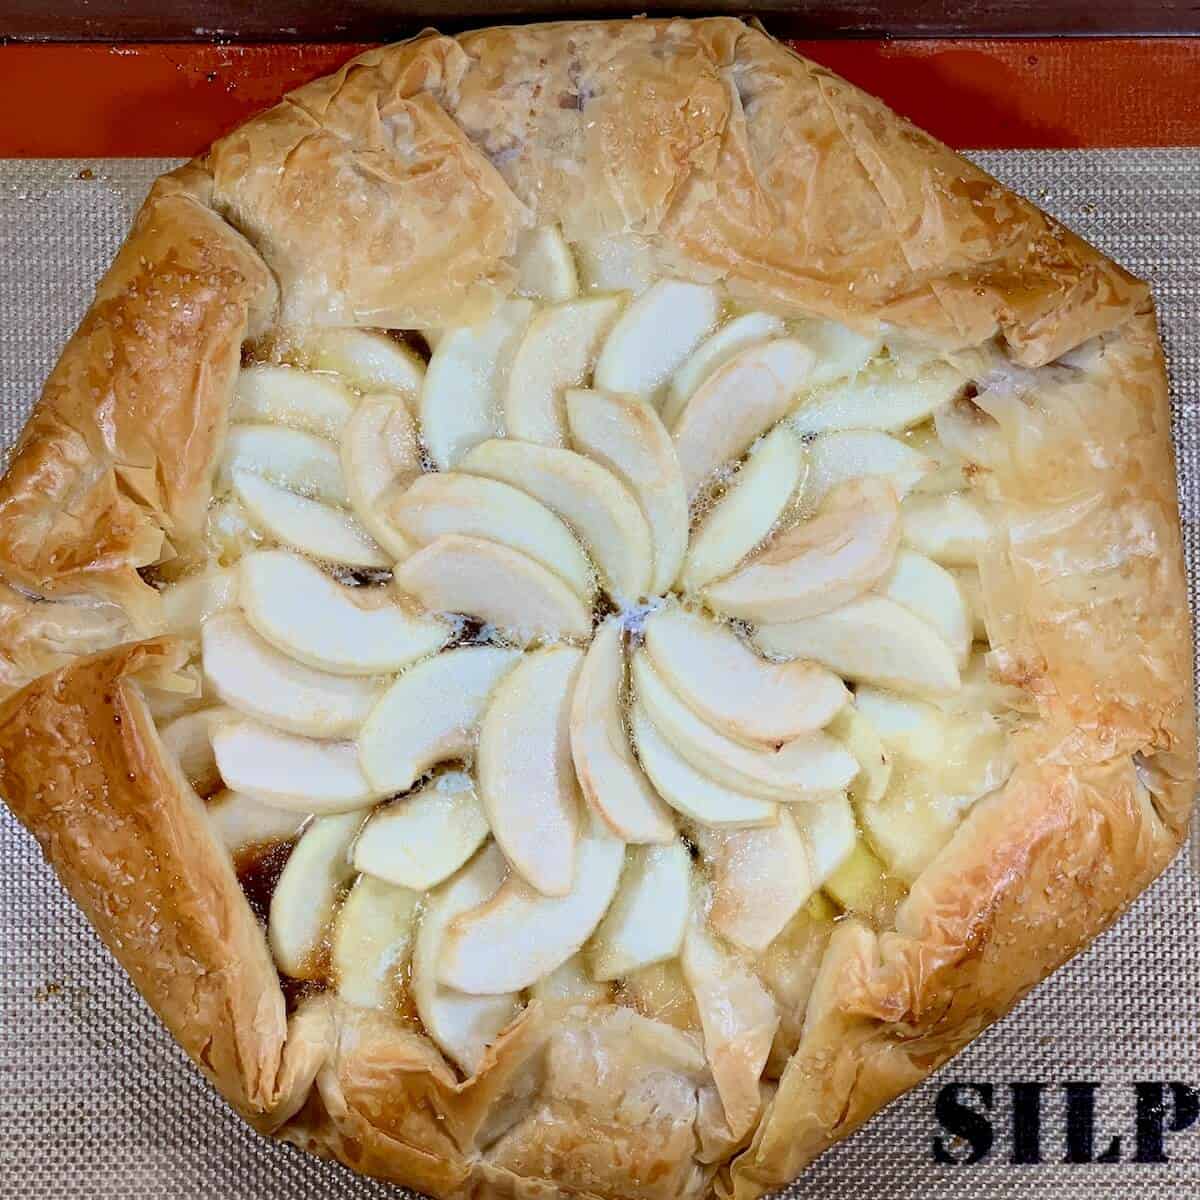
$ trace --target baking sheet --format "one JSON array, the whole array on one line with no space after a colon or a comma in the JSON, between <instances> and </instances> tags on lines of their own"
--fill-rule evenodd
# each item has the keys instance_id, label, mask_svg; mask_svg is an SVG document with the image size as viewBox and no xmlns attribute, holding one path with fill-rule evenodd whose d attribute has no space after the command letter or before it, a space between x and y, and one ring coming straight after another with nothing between
<instances>
[{"instance_id":1,"label":"baking sheet","mask_svg":"<svg viewBox=\"0 0 1200 1200\"><path fill-rule=\"evenodd\" d=\"M1200 1124L1166 1138L1167 1164L1133 1163L1135 1081L1178 1081L1200 1086L1200 852L1193 844L1117 926L939 1073L829 1154L786 1193L795 1200L1004 1200L1008 1197L1179 1200L1200 1190ZM44 866L32 840L0 806L0 1198L35 1200L86 1195L99 1200L265 1200L383 1198L403 1193L256 1137L231 1115L162 1029ZM1200 549L1200 150L997 152L972 157L1154 284L1171 368L1176 438L1194 613ZM0 445L11 442L153 177L172 164L166 160L0 160ZM955 1080L994 1087L994 1146L978 1165L938 1165L931 1150L941 1131L933 1111L939 1088ZM1119 1134L1123 1162L1064 1165L1063 1083L1096 1082L1096 1152ZM1044 1083L1040 1164L1011 1165L1011 1084Z\"/></svg>"}]
</instances>

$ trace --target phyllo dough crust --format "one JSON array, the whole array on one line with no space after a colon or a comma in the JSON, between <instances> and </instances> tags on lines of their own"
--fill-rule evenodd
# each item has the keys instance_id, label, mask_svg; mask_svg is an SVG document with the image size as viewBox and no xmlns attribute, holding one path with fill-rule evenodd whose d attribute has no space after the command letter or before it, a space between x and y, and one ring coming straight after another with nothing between
<instances>
[{"instance_id":1,"label":"phyllo dough crust","mask_svg":"<svg viewBox=\"0 0 1200 1200\"><path fill-rule=\"evenodd\" d=\"M1197 778L1192 659L1164 364L1147 285L870 97L739 20L556 23L436 36L373 50L293 93L157 183L47 384L0 483L0 791L149 1003L227 1102L258 1130L436 1197L753 1198L788 1182L825 1149L930 1073L1110 924L1168 863L1183 838ZM404 890L402 1000L343 964L356 947L256 910L227 822L239 735L242 765L284 844L301 828L341 914ZM904 840L913 720L967 730L997 752L929 843ZM430 670L427 695L479 693L477 713L403 760L391 732L424 704L394 689ZM481 968L491 926L447 891L456 879L501 913L531 914L542 944ZM620 923L659 888L679 899L670 945L645 950ZM321 747L304 796L268 794L269 754ZM537 717L562 761L527 763L507 735L503 707ZM917 668L859 652L913 623L937 651ZM390 849L453 811L454 840L403 865ZM328 624L276 602L309 587L339 606ZM458 1042L428 1014L450 992L471 1035ZM807 378L803 403L760 387L762 375ZM405 332L383 342L321 341L346 329ZM507 803L516 794L542 805L533 833ZM909 612L935 589L945 600L924 625ZM799 865L812 877L795 905L785 900ZM486 383L499 408L466 411Z\"/></svg>"}]
</instances>

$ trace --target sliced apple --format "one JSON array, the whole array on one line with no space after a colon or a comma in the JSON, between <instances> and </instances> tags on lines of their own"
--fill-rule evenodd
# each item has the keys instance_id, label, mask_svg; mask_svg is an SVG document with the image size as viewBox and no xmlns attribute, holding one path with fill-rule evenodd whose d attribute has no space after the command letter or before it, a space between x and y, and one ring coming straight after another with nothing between
<instances>
[{"instance_id":1,"label":"sliced apple","mask_svg":"<svg viewBox=\"0 0 1200 1200\"><path fill-rule=\"evenodd\" d=\"M729 574L771 533L805 482L808 469L805 448L798 436L787 425L781 425L759 442L733 478L724 494L712 505L692 539L681 575L682 587L695 593L713 580Z\"/></svg>"},{"instance_id":2,"label":"sliced apple","mask_svg":"<svg viewBox=\"0 0 1200 1200\"><path fill-rule=\"evenodd\" d=\"M665 384L717 322L720 314L721 298L715 287L674 280L663 280L653 285L634 301L615 325L604 344L595 368L595 386L609 392L649 395Z\"/></svg>"},{"instance_id":3,"label":"sliced apple","mask_svg":"<svg viewBox=\"0 0 1200 1200\"><path fill-rule=\"evenodd\" d=\"M696 829L693 835L712 876L712 901L708 919L713 929L739 948L759 954L767 948L821 885L817 877L814 846L802 833L791 808L783 808L775 825L759 829L734 830ZM806 813L810 806L800 806Z\"/></svg>"},{"instance_id":4,"label":"sliced apple","mask_svg":"<svg viewBox=\"0 0 1200 1200\"><path fill-rule=\"evenodd\" d=\"M773 752L750 748L721 734L694 713L662 680L643 649L633 655L633 681L635 693L653 724L673 748L702 773L726 787L768 799L791 801L803 799L807 793L844 788L859 770L856 760L837 742L823 734L815 733L792 739Z\"/></svg>"},{"instance_id":5,"label":"sliced apple","mask_svg":"<svg viewBox=\"0 0 1200 1200\"><path fill-rule=\"evenodd\" d=\"M488 698L499 681L515 666L520 657L518 651L492 646L466 646L429 658L407 669L383 694L362 727L358 741L362 769L378 794L406 792L432 765L472 754L478 726Z\"/></svg>"},{"instance_id":6,"label":"sliced apple","mask_svg":"<svg viewBox=\"0 0 1200 1200\"><path fill-rule=\"evenodd\" d=\"M595 592L594 572L587 558L565 523L544 505L519 488L497 480L456 471L426 474L419 478L390 506L390 517L417 546L424 546L444 534L460 534L499 542L525 554L566 581L583 601L590 604Z\"/></svg>"},{"instance_id":7,"label":"sliced apple","mask_svg":"<svg viewBox=\"0 0 1200 1200\"><path fill-rule=\"evenodd\" d=\"M992 536L991 526L978 503L969 496L954 493L936 496L914 495L904 501L901 511L902 538L907 545L944 566L977 566L979 556Z\"/></svg>"},{"instance_id":8,"label":"sliced apple","mask_svg":"<svg viewBox=\"0 0 1200 1200\"><path fill-rule=\"evenodd\" d=\"M538 981L532 988L531 999L536 1000L553 1013L582 1005L590 1007L608 1003L611 997L612 987L607 983L595 982L586 969L584 961L585 952L580 952L570 958L559 967Z\"/></svg>"},{"instance_id":9,"label":"sliced apple","mask_svg":"<svg viewBox=\"0 0 1200 1200\"><path fill-rule=\"evenodd\" d=\"M811 805L795 806L791 810L809 846L813 876L819 888L852 853L858 837L853 808L845 795L833 795Z\"/></svg>"},{"instance_id":10,"label":"sliced apple","mask_svg":"<svg viewBox=\"0 0 1200 1200\"><path fill-rule=\"evenodd\" d=\"M248 623L258 634L289 657L314 668L340 675L371 675L397 671L443 647L453 633L447 622L409 612L398 604L388 588L348 587L337 583L307 559L288 551L270 550L250 553L240 562L240 600Z\"/></svg>"},{"instance_id":11,"label":"sliced apple","mask_svg":"<svg viewBox=\"0 0 1200 1200\"><path fill-rule=\"evenodd\" d=\"M884 362L863 371L855 377L814 391L793 417L795 427L806 434L845 429L872 429L893 432L911 427L925 420L937 409L954 398L967 380L958 369L944 362L933 362L916 371L899 367L891 362Z\"/></svg>"},{"instance_id":12,"label":"sliced apple","mask_svg":"<svg viewBox=\"0 0 1200 1200\"><path fill-rule=\"evenodd\" d=\"M784 335L787 327L781 318L766 312L751 312L729 320L701 343L673 374L662 410L663 422L672 428L687 401L705 379L724 363L744 349Z\"/></svg>"},{"instance_id":13,"label":"sliced apple","mask_svg":"<svg viewBox=\"0 0 1200 1200\"><path fill-rule=\"evenodd\" d=\"M963 461L939 440L931 421L905 432L904 443L933 463L933 468L913 486L912 492L934 495L938 495L961 490L969 484Z\"/></svg>"},{"instance_id":14,"label":"sliced apple","mask_svg":"<svg viewBox=\"0 0 1200 1200\"><path fill-rule=\"evenodd\" d=\"M567 414L571 435L577 448L617 476L633 493L649 526L653 543L654 566L650 590L662 594L673 584L681 566L688 541L688 507L682 476L670 435L653 409L642 398L573 388L567 392Z\"/></svg>"},{"instance_id":15,"label":"sliced apple","mask_svg":"<svg viewBox=\"0 0 1200 1200\"><path fill-rule=\"evenodd\" d=\"M648 965L674 958L679 952L686 929L692 899L691 858L685 847L677 840L665 845L632 848L615 898L592 938L588 949L593 977L601 981L611 981Z\"/></svg>"},{"instance_id":16,"label":"sliced apple","mask_svg":"<svg viewBox=\"0 0 1200 1200\"><path fill-rule=\"evenodd\" d=\"M206 571L165 586L160 593L165 626L168 632L179 634L195 634L209 617L233 607L237 603L238 587L238 572L236 568L219 568Z\"/></svg>"},{"instance_id":17,"label":"sliced apple","mask_svg":"<svg viewBox=\"0 0 1200 1200\"><path fill-rule=\"evenodd\" d=\"M774 1001L752 971L733 955L727 953L707 931L693 923L685 937L681 958L683 973L695 999L703 1032L705 1051L725 1113L726 1121L734 1138L740 1138L753 1126L761 1107L760 1077L767 1061L780 1017Z\"/></svg>"},{"instance_id":18,"label":"sliced apple","mask_svg":"<svg viewBox=\"0 0 1200 1200\"><path fill-rule=\"evenodd\" d=\"M814 362L811 351L794 339L779 339L746 349L717 369L691 396L672 429L689 496L693 498L718 467L741 456L754 441L789 413L805 385Z\"/></svg>"},{"instance_id":19,"label":"sliced apple","mask_svg":"<svg viewBox=\"0 0 1200 1200\"><path fill-rule=\"evenodd\" d=\"M579 821L576 781L572 766L569 730L571 696L583 657L582 651L569 647L550 647L527 656L497 684L489 699L480 725L478 759L479 791L490 827L513 872L543 895L564 896L572 889Z\"/></svg>"},{"instance_id":20,"label":"sliced apple","mask_svg":"<svg viewBox=\"0 0 1200 1200\"><path fill-rule=\"evenodd\" d=\"M982 409L971 399L963 396L934 412L934 424L938 439L962 460L992 471L1008 469L1011 464L1011 452L1004 430L997 420Z\"/></svg>"},{"instance_id":21,"label":"sliced apple","mask_svg":"<svg viewBox=\"0 0 1200 1200\"><path fill-rule=\"evenodd\" d=\"M902 499L928 474L935 469L935 462L903 441L888 434L872 430L841 430L818 435L809 447L810 472L805 493L805 504L818 505L831 489L846 481L866 476L882 477L891 484L897 496Z\"/></svg>"},{"instance_id":22,"label":"sliced apple","mask_svg":"<svg viewBox=\"0 0 1200 1200\"><path fill-rule=\"evenodd\" d=\"M501 433L500 404L513 356L535 309L531 301L523 299L504 301L490 318L478 324L443 330L427 368L418 406L422 438L433 462L441 471L454 467L473 446Z\"/></svg>"},{"instance_id":23,"label":"sliced apple","mask_svg":"<svg viewBox=\"0 0 1200 1200\"><path fill-rule=\"evenodd\" d=\"M213 549L213 557L217 562L228 564L234 562L244 554L263 544L265 539L252 522L243 504L233 494L213 500L208 510L205 533L206 540Z\"/></svg>"},{"instance_id":24,"label":"sliced apple","mask_svg":"<svg viewBox=\"0 0 1200 1200\"><path fill-rule=\"evenodd\" d=\"M887 901L889 889L888 871L863 840L859 840L851 854L825 882L824 891L845 911L874 916Z\"/></svg>"},{"instance_id":25,"label":"sliced apple","mask_svg":"<svg viewBox=\"0 0 1200 1200\"><path fill-rule=\"evenodd\" d=\"M450 534L440 536L396 567L392 576L395 586L432 612L468 614L496 627L508 639L522 645L541 639L585 638L591 629L591 611L567 582L526 554L486 539Z\"/></svg>"},{"instance_id":26,"label":"sliced apple","mask_svg":"<svg viewBox=\"0 0 1200 1200\"><path fill-rule=\"evenodd\" d=\"M879 583L875 589L879 594L896 601L927 622L945 641L960 668L966 663L973 638L971 616L966 600L956 579L945 569L925 556L902 548L897 554L893 568Z\"/></svg>"},{"instance_id":27,"label":"sliced apple","mask_svg":"<svg viewBox=\"0 0 1200 1200\"><path fill-rule=\"evenodd\" d=\"M437 978L438 963L448 927L462 913L473 909L496 893L505 878L507 864L495 844L489 844L460 872L427 898L415 941L412 962L412 990L418 1013L428 1035L469 1076L479 1068L487 1048L520 1010L520 998L515 992L505 995L470 995L439 985Z\"/></svg>"},{"instance_id":28,"label":"sliced apple","mask_svg":"<svg viewBox=\"0 0 1200 1200\"><path fill-rule=\"evenodd\" d=\"M986 609L979 570L975 567L950 568L950 572L958 584L970 613L972 635L974 640L987 643L988 635L986 620Z\"/></svg>"},{"instance_id":29,"label":"sliced apple","mask_svg":"<svg viewBox=\"0 0 1200 1200\"><path fill-rule=\"evenodd\" d=\"M838 380L856 376L882 348L883 340L879 334L860 334L837 321L814 319L799 324L793 334L813 351L815 361L810 381L811 387L823 387Z\"/></svg>"},{"instance_id":30,"label":"sliced apple","mask_svg":"<svg viewBox=\"0 0 1200 1200\"><path fill-rule=\"evenodd\" d=\"M421 472L421 456L413 421L408 409L391 394L377 393L363 397L344 433L341 446L341 461L349 499L356 518L382 548L396 559L407 558L413 548L387 517L387 499L399 493Z\"/></svg>"},{"instance_id":31,"label":"sliced apple","mask_svg":"<svg viewBox=\"0 0 1200 1200\"><path fill-rule=\"evenodd\" d=\"M557 226L539 226L519 234L515 258L517 277L516 291L521 295L550 304L558 304L574 298L578 294L579 286L574 259L568 246Z\"/></svg>"},{"instance_id":32,"label":"sliced apple","mask_svg":"<svg viewBox=\"0 0 1200 1200\"><path fill-rule=\"evenodd\" d=\"M857 702L848 705L837 715L828 727L828 732L844 744L859 763L860 770L848 787L857 802L875 802L884 795L890 779L892 766L890 757L874 725L858 706Z\"/></svg>"},{"instance_id":33,"label":"sliced apple","mask_svg":"<svg viewBox=\"0 0 1200 1200\"><path fill-rule=\"evenodd\" d=\"M944 793L918 771L899 777L879 803L862 807L861 813L864 826L876 853L892 875L911 885L949 841L975 797Z\"/></svg>"},{"instance_id":34,"label":"sliced apple","mask_svg":"<svg viewBox=\"0 0 1200 1200\"><path fill-rule=\"evenodd\" d=\"M337 442L354 411L354 398L344 385L331 377L286 366L258 364L243 368L239 373L230 415L233 422L274 422Z\"/></svg>"},{"instance_id":35,"label":"sliced apple","mask_svg":"<svg viewBox=\"0 0 1200 1200\"><path fill-rule=\"evenodd\" d=\"M839 677L817 664L800 662L781 663L764 660L728 627L677 605L667 605L651 613L644 622L644 643L652 664L664 681L693 711L718 730L747 745L773 749L781 743L825 727L848 700L848 692Z\"/></svg>"},{"instance_id":36,"label":"sliced apple","mask_svg":"<svg viewBox=\"0 0 1200 1200\"><path fill-rule=\"evenodd\" d=\"M543 309L532 319L516 352L508 378L503 405L504 424L508 437L554 447L565 445L565 418L563 400L565 389L583 384L592 373L601 345L620 312L624 300L622 296L598 296L579 299Z\"/></svg>"},{"instance_id":37,"label":"sliced apple","mask_svg":"<svg viewBox=\"0 0 1200 1200\"><path fill-rule=\"evenodd\" d=\"M959 671L945 642L924 622L896 602L877 595L866 595L837 609L795 622L760 626L752 639L765 654L781 658L808 658L824 664L845 678L915 694L937 696L955 692L960 686Z\"/></svg>"},{"instance_id":38,"label":"sliced apple","mask_svg":"<svg viewBox=\"0 0 1200 1200\"><path fill-rule=\"evenodd\" d=\"M285 545L320 559L357 567L378 568L390 566L391 561L353 517L341 510L283 489L245 470L235 470L233 474L234 492L257 529Z\"/></svg>"},{"instance_id":39,"label":"sliced apple","mask_svg":"<svg viewBox=\"0 0 1200 1200\"><path fill-rule=\"evenodd\" d=\"M309 819L309 814L275 807L244 793L224 789L207 804L206 811L218 837L231 854L248 847L265 845L294 838Z\"/></svg>"},{"instance_id":40,"label":"sliced apple","mask_svg":"<svg viewBox=\"0 0 1200 1200\"><path fill-rule=\"evenodd\" d=\"M341 889L354 874L349 859L349 850L362 819L358 812L319 817L311 822L293 850L279 878L271 899L268 922L269 941L275 962L280 972L293 978L318 978L321 973L319 954L328 927L334 915Z\"/></svg>"},{"instance_id":41,"label":"sliced apple","mask_svg":"<svg viewBox=\"0 0 1200 1200\"><path fill-rule=\"evenodd\" d=\"M482 996L510 993L530 986L574 955L592 935L608 908L618 887L625 856L625 845L595 826L579 841L573 887L565 896L549 896L539 893L517 876L511 874L492 898L458 916L447 932L440 955L438 980L446 986Z\"/></svg>"},{"instance_id":42,"label":"sliced apple","mask_svg":"<svg viewBox=\"0 0 1200 1200\"><path fill-rule=\"evenodd\" d=\"M215 489L220 493L231 488L233 470L244 469L312 498L336 505L348 504L348 499L337 452L331 442L316 435L278 425L266 424L239 424L229 428L224 453Z\"/></svg>"},{"instance_id":43,"label":"sliced apple","mask_svg":"<svg viewBox=\"0 0 1200 1200\"><path fill-rule=\"evenodd\" d=\"M410 954L414 936L420 893L366 875L360 875L338 911L331 938L331 964L338 996L348 1003L366 1008L388 1010L395 1005L402 972Z\"/></svg>"},{"instance_id":44,"label":"sliced apple","mask_svg":"<svg viewBox=\"0 0 1200 1200\"><path fill-rule=\"evenodd\" d=\"M939 758L945 738L945 718L936 705L864 684L856 690L855 704L858 710L870 723L876 734L888 750L919 762L933 762Z\"/></svg>"},{"instance_id":45,"label":"sliced apple","mask_svg":"<svg viewBox=\"0 0 1200 1200\"><path fill-rule=\"evenodd\" d=\"M633 757L623 720L621 695L624 683L621 621L612 616L598 628L576 682L570 710L570 745L579 785L592 810L604 821L614 835L630 843L669 843L675 839L675 825L670 813Z\"/></svg>"},{"instance_id":46,"label":"sliced apple","mask_svg":"<svg viewBox=\"0 0 1200 1200\"><path fill-rule=\"evenodd\" d=\"M694 999L684 977L679 963L676 959L655 964L629 973L620 982L621 995L645 1018L691 1033L699 1027L699 1018Z\"/></svg>"},{"instance_id":47,"label":"sliced apple","mask_svg":"<svg viewBox=\"0 0 1200 1200\"><path fill-rule=\"evenodd\" d=\"M373 680L334 675L308 667L281 653L257 635L240 614L222 613L206 621L201 638L203 670L217 695L227 704L266 723L287 731L321 737L336 737L355 732L370 711L379 692Z\"/></svg>"},{"instance_id":48,"label":"sliced apple","mask_svg":"<svg viewBox=\"0 0 1200 1200\"><path fill-rule=\"evenodd\" d=\"M676 751L650 720L641 704L635 703L631 711L631 726L641 765L657 791L673 808L696 821L709 825L736 828L754 827L772 824L778 819L778 805L772 802L725 786L704 775Z\"/></svg>"},{"instance_id":49,"label":"sliced apple","mask_svg":"<svg viewBox=\"0 0 1200 1200\"><path fill-rule=\"evenodd\" d=\"M362 392L389 391L398 393L411 401L420 392L425 372L425 364L417 353L384 331L350 327L285 330L280 339L280 346L286 357L311 370L336 373L346 383Z\"/></svg>"},{"instance_id":50,"label":"sliced apple","mask_svg":"<svg viewBox=\"0 0 1200 1200\"><path fill-rule=\"evenodd\" d=\"M222 779L233 790L252 794L273 806L301 813L339 813L363 808L379 796L359 767L357 748L353 742L322 741L285 733L253 721L222 722L212 733L214 753Z\"/></svg>"},{"instance_id":51,"label":"sliced apple","mask_svg":"<svg viewBox=\"0 0 1200 1200\"><path fill-rule=\"evenodd\" d=\"M892 486L884 481L867 478L842 483L829 494L814 517L782 533L728 577L705 587L703 596L717 612L755 622L792 621L834 609L868 591L892 568L899 540L899 510Z\"/></svg>"},{"instance_id":52,"label":"sliced apple","mask_svg":"<svg viewBox=\"0 0 1200 1200\"><path fill-rule=\"evenodd\" d=\"M632 495L611 472L573 451L508 440L493 440L477 446L463 461L463 470L496 479L526 491L564 519L580 537L599 569L607 587L621 603L635 602L647 594L652 580L653 554L649 527Z\"/></svg>"},{"instance_id":53,"label":"sliced apple","mask_svg":"<svg viewBox=\"0 0 1200 1200\"><path fill-rule=\"evenodd\" d=\"M446 880L467 862L489 836L488 822L470 776L461 772L445 773L413 795L377 810L367 821L354 847L354 866L360 871L401 887L424 891Z\"/></svg>"},{"instance_id":54,"label":"sliced apple","mask_svg":"<svg viewBox=\"0 0 1200 1200\"><path fill-rule=\"evenodd\" d=\"M579 275L585 291L592 292L628 291L637 296L652 285L658 272L651 239L635 233L587 236L574 243Z\"/></svg>"},{"instance_id":55,"label":"sliced apple","mask_svg":"<svg viewBox=\"0 0 1200 1200\"><path fill-rule=\"evenodd\" d=\"M1009 736L1002 724L986 713L977 712L943 717L936 751L922 762L915 755L900 761L888 793L876 804L861 807L864 825L875 848L892 873L911 884L948 841L966 813L980 797L1003 785L1014 766ZM910 747L919 741L911 729L890 735L895 739L903 735Z\"/></svg>"},{"instance_id":56,"label":"sliced apple","mask_svg":"<svg viewBox=\"0 0 1200 1200\"><path fill-rule=\"evenodd\" d=\"M216 705L180 715L161 727L159 733L163 745L175 755L184 774L198 794L206 797L220 786L221 779L212 747L212 733L222 722L239 718L235 710L225 705Z\"/></svg>"}]
</instances>

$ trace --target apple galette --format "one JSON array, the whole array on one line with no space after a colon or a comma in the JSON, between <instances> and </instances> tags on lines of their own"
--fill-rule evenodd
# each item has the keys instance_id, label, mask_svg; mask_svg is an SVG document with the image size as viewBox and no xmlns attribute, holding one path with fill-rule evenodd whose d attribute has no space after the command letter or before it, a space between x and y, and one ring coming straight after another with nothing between
<instances>
[{"instance_id":1,"label":"apple galette","mask_svg":"<svg viewBox=\"0 0 1200 1200\"><path fill-rule=\"evenodd\" d=\"M150 1002L229 1101L261 1130L436 1196L752 1197L787 1181L824 1148L940 1063L1109 922L1166 863L1183 834L1195 775L1190 657L1162 362L1145 287L997 184L848 86L736 21L564 24L422 39L370 53L289 98L159 183L52 377L0 486L5 701L0 714L3 792Z\"/></svg>"}]
</instances>

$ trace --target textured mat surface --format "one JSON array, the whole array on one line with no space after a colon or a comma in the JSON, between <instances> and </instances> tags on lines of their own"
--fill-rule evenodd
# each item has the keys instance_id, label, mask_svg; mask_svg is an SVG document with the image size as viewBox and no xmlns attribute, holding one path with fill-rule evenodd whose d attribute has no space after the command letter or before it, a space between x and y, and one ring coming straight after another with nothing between
<instances>
[{"instance_id":1,"label":"textured mat surface","mask_svg":"<svg viewBox=\"0 0 1200 1200\"><path fill-rule=\"evenodd\" d=\"M929 1082L901 1100L821 1161L788 1194L799 1200L951 1200L1177 1198L1200 1193L1200 1124L1166 1138L1166 1164L1133 1163L1136 1081L1180 1081L1200 1086L1200 857L1194 843L1119 924ZM327 1200L395 1196L400 1192L256 1138L229 1114L162 1029L44 866L34 843L0 806L0 1198L35 1200L85 1195L100 1200L272 1200L319 1195ZM984 165L1154 284L1171 365L1176 436L1195 613L1200 539L1200 150L1012 152L976 156ZM11 442L66 337L88 304L96 280L110 260L148 183L168 163L148 160L65 161L0 162L0 445ZM978 1165L938 1165L933 1157L938 1089L954 1081L992 1085L994 1145ZM1065 1165L1064 1082L1096 1082L1096 1154L1120 1135L1120 1162ZM1041 1164L1013 1165L1012 1083L1042 1083Z\"/></svg>"}]
</instances>

